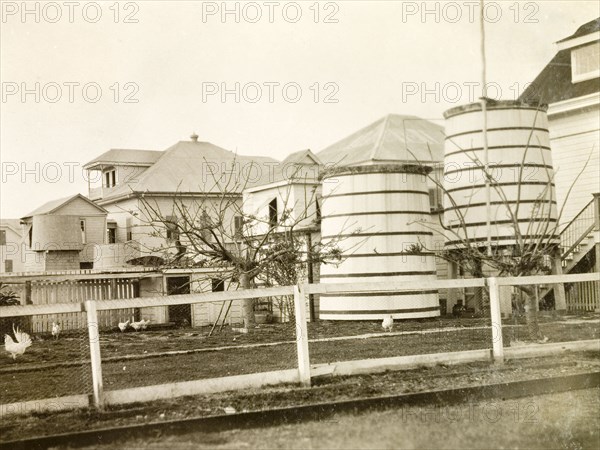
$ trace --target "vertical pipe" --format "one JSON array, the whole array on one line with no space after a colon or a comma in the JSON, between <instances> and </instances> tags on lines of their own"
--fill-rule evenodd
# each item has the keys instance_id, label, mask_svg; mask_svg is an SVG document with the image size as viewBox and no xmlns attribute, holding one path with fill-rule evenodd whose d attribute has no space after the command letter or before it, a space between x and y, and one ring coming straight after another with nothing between
<instances>
[{"instance_id":1,"label":"vertical pipe","mask_svg":"<svg viewBox=\"0 0 600 450\"><path fill-rule=\"evenodd\" d=\"M99 339L99 330L97 313L95 300L87 300L85 303L85 308L87 315L87 322L89 338L93 391L94 404L98 409L102 409L104 402L103 384L101 362L101 357Z\"/></svg>"},{"instance_id":2,"label":"vertical pipe","mask_svg":"<svg viewBox=\"0 0 600 450\"><path fill-rule=\"evenodd\" d=\"M496 277L491 277L486 280L489 288L490 300L490 308L492 328L492 349L494 362L501 364L504 363L503 341L501 316L499 287ZM498 335L494 336L494 331L496 330L497 334Z\"/></svg>"},{"instance_id":3,"label":"vertical pipe","mask_svg":"<svg viewBox=\"0 0 600 450\"><path fill-rule=\"evenodd\" d=\"M480 45L482 68L482 95L481 99L482 117L482 130L484 161L485 194L486 196L486 227L487 237L486 241L487 253L491 257L491 225L490 221L491 211L490 186L489 173L488 139L487 132L487 76L486 63L485 40L485 27L484 0L480 1L480 30L481 38Z\"/></svg>"},{"instance_id":4,"label":"vertical pipe","mask_svg":"<svg viewBox=\"0 0 600 450\"><path fill-rule=\"evenodd\" d=\"M312 238L310 230L307 234L307 276L309 285L314 283L313 275L312 247ZM314 305L314 294L309 294L309 320L312 322L316 320L316 317Z\"/></svg>"},{"instance_id":5,"label":"vertical pipe","mask_svg":"<svg viewBox=\"0 0 600 450\"><path fill-rule=\"evenodd\" d=\"M304 294L297 284L294 288L294 298L296 329L296 335L299 377L300 383L305 386L310 386L311 382L309 353L308 338L305 303L304 300Z\"/></svg>"},{"instance_id":6,"label":"vertical pipe","mask_svg":"<svg viewBox=\"0 0 600 450\"><path fill-rule=\"evenodd\" d=\"M594 221L595 253L595 271L600 273L600 193L593 193L594 201L594 205L593 209L594 213ZM596 309L600 309L600 305L597 305Z\"/></svg>"}]
</instances>

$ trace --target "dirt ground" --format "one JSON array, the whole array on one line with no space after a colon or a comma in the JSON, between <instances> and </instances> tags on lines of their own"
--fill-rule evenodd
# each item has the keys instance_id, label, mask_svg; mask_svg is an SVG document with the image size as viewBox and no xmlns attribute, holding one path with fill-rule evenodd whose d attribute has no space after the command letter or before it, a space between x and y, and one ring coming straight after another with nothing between
<instances>
[{"instance_id":1,"label":"dirt ground","mask_svg":"<svg viewBox=\"0 0 600 450\"><path fill-rule=\"evenodd\" d=\"M208 338L208 329L165 329L142 332L103 332L100 337L104 385L107 390L292 368L297 366L295 326L291 324L269 324L252 330L247 334L236 333L230 327ZM397 324L393 333L384 333L379 322L318 322L309 324L310 356L312 364L349 360L491 348L491 330L485 319L458 319L442 318L423 321L408 321ZM6 353L0 356L0 404L86 393L91 393L91 377L88 359L87 335L80 333L61 336L58 340L38 338L23 356L14 361ZM600 324L597 315L571 317L545 318L540 326L551 342L599 338ZM507 322L503 330L505 344L526 334L526 327ZM363 339L323 340L342 337L368 336Z\"/></svg>"},{"instance_id":2,"label":"dirt ground","mask_svg":"<svg viewBox=\"0 0 600 450\"><path fill-rule=\"evenodd\" d=\"M226 449L255 448L299 449L346 449L350 448L371 449L490 449L513 448L542 449L596 449L600 447L600 430L597 423L600 412L600 389L584 390L510 400L499 400L448 406L407 407L359 414L339 414L326 420L255 429L236 429L215 433L190 432L189 434L151 438L126 439L119 444L127 448Z\"/></svg>"},{"instance_id":3,"label":"dirt ground","mask_svg":"<svg viewBox=\"0 0 600 450\"><path fill-rule=\"evenodd\" d=\"M110 407L101 412L91 409L57 412L35 413L25 416L5 416L0 424L0 440L8 440L64 432L133 424L151 423L169 420L224 414L227 410L244 411L254 411L296 405L434 390L452 387L464 387L592 372L600 370L600 359L597 353L582 352L544 358L537 358L509 361L501 366L483 362L453 366L438 365L434 367L369 375L338 377L322 377L314 379L312 387L306 388L290 385L282 385L238 392L228 392L210 395L175 398L167 400Z\"/></svg>"}]
</instances>

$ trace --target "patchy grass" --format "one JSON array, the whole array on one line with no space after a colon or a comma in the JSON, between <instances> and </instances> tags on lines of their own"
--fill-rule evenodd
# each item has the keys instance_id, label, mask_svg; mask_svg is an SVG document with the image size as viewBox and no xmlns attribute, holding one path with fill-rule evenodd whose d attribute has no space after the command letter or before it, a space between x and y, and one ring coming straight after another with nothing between
<instances>
[{"instance_id":1,"label":"patchy grass","mask_svg":"<svg viewBox=\"0 0 600 450\"><path fill-rule=\"evenodd\" d=\"M292 368L297 367L295 326L291 324L270 324L252 330L247 334L235 333L230 327L208 338L208 329L165 329L143 332L101 332L102 367L105 389L109 390ZM312 364L351 360L491 348L491 328L481 329L490 323L485 319L441 319L397 322L393 332L406 334L384 333L379 322L332 322L322 321L308 324L309 338L316 341L309 344L310 355ZM0 359L0 375L3 380L0 390L0 404L86 393L91 393L90 372L88 358L87 336L80 333L63 336L58 340L36 340L27 352L15 362L5 354ZM541 330L552 342L599 338L598 315L586 318L579 316L574 320L564 316L542 317ZM504 327L503 332L506 345L514 338L525 334L526 326ZM357 337L374 334L368 338L321 341L317 340L343 337Z\"/></svg>"},{"instance_id":2,"label":"patchy grass","mask_svg":"<svg viewBox=\"0 0 600 450\"><path fill-rule=\"evenodd\" d=\"M258 410L297 405L443 389L450 387L463 387L590 372L600 368L600 360L597 353L574 353L560 356L509 361L502 366L486 363L474 363L457 366L439 366L404 371L388 372L380 374L338 377L324 377L315 379L312 388L284 385L209 395L176 398L151 402L109 407L103 413L90 409L60 412L34 413L27 416L5 416L0 424L0 440L9 440L56 433L107 427L156 422L193 417L223 414L226 408L233 408L237 411ZM144 447L136 442L129 442L126 447Z\"/></svg>"},{"instance_id":3,"label":"patchy grass","mask_svg":"<svg viewBox=\"0 0 600 450\"><path fill-rule=\"evenodd\" d=\"M163 449L167 447L205 449L273 448L288 449L345 449L350 448L373 449L417 449L424 448L447 449L483 449L516 448L547 449L552 448L571 449L598 448L600 437L597 420L600 409L600 389L590 389L577 391L502 401L482 402L444 407L438 406L412 407L356 414L339 414L325 421L314 421L266 428L231 430L215 433L191 432L181 435L127 439L118 444L131 448Z\"/></svg>"}]
</instances>

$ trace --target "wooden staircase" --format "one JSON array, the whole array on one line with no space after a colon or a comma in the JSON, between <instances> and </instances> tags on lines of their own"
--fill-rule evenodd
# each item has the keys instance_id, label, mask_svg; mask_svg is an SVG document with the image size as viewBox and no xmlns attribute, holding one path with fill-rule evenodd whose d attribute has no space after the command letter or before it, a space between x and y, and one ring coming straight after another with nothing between
<instances>
[{"instance_id":1,"label":"wooden staircase","mask_svg":"<svg viewBox=\"0 0 600 450\"><path fill-rule=\"evenodd\" d=\"M561 242L561 256L562 270L564 274L572 273L595 272L595 267L590 263L591 259L583 260L595 250L596 244L600 242L600 194L595 194L593 199L564 227L560 234ZM565 285L566 302L568 311L600 311L600 282L589 281L591 282L575 283L571 285ZM543 285L540 299L543 299L552 292L552 287Z\"/></svg>"},{"instance_id":2,"label":"wooden staircase","mask_svg":"<svg viewBox=\"0 0 600 450\"><path fill-rule=\"evenodd\" d=\"M586 254L595 248L595 245L598 241L597 231L595 231L596 224L595 201L593 198L561 232L561 254L563 273L570 273Z\"/></svg>"}]
</instances>

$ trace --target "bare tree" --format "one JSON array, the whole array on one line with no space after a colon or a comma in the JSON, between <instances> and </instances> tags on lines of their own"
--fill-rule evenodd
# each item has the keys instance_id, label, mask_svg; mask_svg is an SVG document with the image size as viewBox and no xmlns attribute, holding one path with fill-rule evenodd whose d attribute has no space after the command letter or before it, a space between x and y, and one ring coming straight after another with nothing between
<instances>
[{"instance_id":1,"label":"bare tree","mask_svg":"<svg viewBox=\"0 0 600 450\"><path fill-rule=\"evenodd\" d=\"M155 241L145 245L145 250L160 256L161 265L165 267L206 267L219 268L223 278L237 283L241 289L255 288L258 281L269 284L295 284L305 276L307 264L340 263L341 252L338 246L339 238L330 239L325 245L313 244L305 238L313 229L318 229L319 213L316 183L304 190L304 201L292 203L288 191L281 194L280 198L283 208L275 213L270 208L265 214L255 215L244 203L242 192L248 186L248 182L235 174L224 175L212 173L212 184L200 195L191 195L184 192L178 192L170 197L161 199L151 195L137 194L140 212L130 211L148 231L148 236ZM246 300L243 304L243 316L246 323L254 323L253 300ZM290 176L289 183L310 181ZM340 230L341 236L346 230Z\"/></svg>"},{"instance_id":2,"label":"bare tree","mask_svg":"<svg viewBox=\"0 0 600 450\"><path fill-rule=\"evenodd\" d=\"M443 215L439 215L440 228L430 227L433 231L441 233L447 241L453 241L454 245L444 249L432 249L439 257L460 267L466 272L477 278L482 278L486 269L500 276L516 277L552 273L553 258L560 257L559 224L563 211L573 187L587 166L587 162L570 186L563 204L555 217L551 212L555 204L553 183L554 175L544 163L547 181L542 187L531 208L526 229L522 231L519 211L525 202L522 198L522 186L524 182L527 154L533 148L540 148L541 143L532 143L533 126L516 176L517 188L517 196L512 196L507 193L495 173L494 166L483 163L473 151L469 157L474 171L480 171L499 201L500 205L507 213L508 225L514 232L510 244L503 243L499 240L492 240L491 246L483 244L472 236L465 215L469 207L458 202L443 182L430 173L428 177L445 196L445 211L451 208L458 222L457 228L451 227L444 223ZM518 311L524 311L531 341L543 341L547 339L539 330L537 311L537 298L535 286L521 285L516 287L525 294L523 300L517 300L515 305Z\"/></svg>"}]
</instances>

